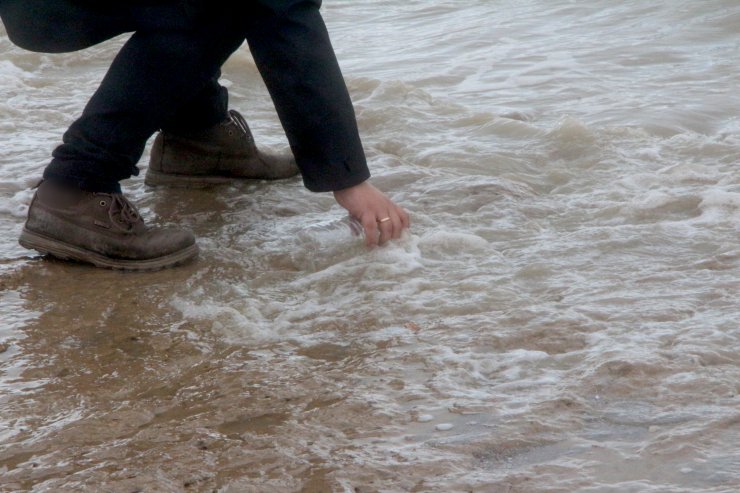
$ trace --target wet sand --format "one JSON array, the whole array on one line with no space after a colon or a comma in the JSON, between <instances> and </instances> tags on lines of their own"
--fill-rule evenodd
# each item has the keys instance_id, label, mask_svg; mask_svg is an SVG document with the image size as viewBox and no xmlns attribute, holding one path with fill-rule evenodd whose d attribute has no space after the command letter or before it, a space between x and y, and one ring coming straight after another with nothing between
<instances>
[{"instance_id":1,"label":"wet sand","mask_svg":"<svg viewBox=\"0 0 740 493\"><path fill-rule=\"evenodd\" d=\"M737 2L594 2L584 5L555 1L443 3L381 1L366 5L336 0L324 9L355 105L375 183L412 212L414 229L400 241L369 252L339 227L344 215L328 194L310 194L297 178L279 183L248 183L193 191L151 189L137 176L123 185L149 223L190 227L199 239L201 258L180 268L147 274L113 272L41 258L16 244L33 186L66 126L80 111L123 39L79 53L53 56L20 52L0 34L0 143L0 492L234 492L733 493L740 490L740 331L737 323L740 300L740 143ZM246 114L259 145L279 151L288 146L250 55L243 48L225 65L232 106Z\"/></svg>"}]
</instances>

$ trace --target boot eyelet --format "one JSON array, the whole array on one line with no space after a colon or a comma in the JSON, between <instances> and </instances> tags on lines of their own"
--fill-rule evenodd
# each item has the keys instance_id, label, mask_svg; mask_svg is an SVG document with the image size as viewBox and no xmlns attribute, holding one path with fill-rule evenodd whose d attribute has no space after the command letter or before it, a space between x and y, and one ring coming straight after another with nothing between
<instances>
[{"instance_id":1,"label":"boot eyelet","mask_svg":"<svg viewBox=\"0 0 740 493\"><path fill-rule=\"evenodd\" d=\"M229 136L233 136L234 134L235 133L231 130L229 130L228 133Z\"/></svg>"},{"instance_id":2,"label":"boot eyelet","mask_svg":"<svg viewBox=\"0 0 740 493\"><path fill-rule=\"evenodd\" d=\"M103 207L107 206L107 202L105 200L101 200L99 204L100 204L101 207Z\"/></svg>"}]
</instances>

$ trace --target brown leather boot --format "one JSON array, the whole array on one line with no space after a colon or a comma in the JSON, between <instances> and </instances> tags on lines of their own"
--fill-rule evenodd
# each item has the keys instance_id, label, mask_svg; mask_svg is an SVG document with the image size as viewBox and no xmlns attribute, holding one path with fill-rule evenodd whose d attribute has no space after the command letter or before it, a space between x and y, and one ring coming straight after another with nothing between
<instances>
[{"instance_id":1,"label":"brown leather boot","mask_svg":"<svg viewBox=\"0 0 740 493\"><path fill-rule=\"evenodd\" d=\"M94 193L60 186L45 181L39 186L29 208L27 221L19 240L23 247L64 259L69 259L93 264L100 267L129 270L153 270L172 266L186 261L196 256L198 252L194 237L189 231L177 228L150 228L145 225L137 210L122 194Z\"/></svg>"},{"instance_id":2,"label":"brown leather boot","mask_svg":"<svg viewBox=\"0 0 740 493\"><path fill-rule=\"evenodd\" d=\"M209 129L188 135L176 135L161 131L155 138L145 179L147 185L156 185L187 187L193 187L232 182L236 179L264 179L271 180L288 178L297 175L299 170L292 156L280 156L264 153L257 149L251 131L241 114L234 110L230 110L228 120Z\"/></svg>"}]
</instances>

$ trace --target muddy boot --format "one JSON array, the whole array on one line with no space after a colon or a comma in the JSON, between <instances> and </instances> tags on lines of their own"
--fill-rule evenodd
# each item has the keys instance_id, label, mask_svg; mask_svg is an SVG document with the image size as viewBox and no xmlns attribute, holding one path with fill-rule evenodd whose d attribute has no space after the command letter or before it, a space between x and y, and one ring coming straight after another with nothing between
<instances>
[{"instance_id":1,"label":"muddy boot","mask_svg":"<svg viewBox=\"0 0 740 493\"><path fill-rule=\"evenodd\" d=\"M196 187L229 182L240 179L262 179L271 180L288 178L296 175L299 171L292 156L288 155L280 156L263 153L257 149L249 127L241 114L234 110L229 110L229 119L209 129L188 135L175 135L169 132L160 132L155 139L145 180L146 185L162 186Z\"/></svg>"},{"instance_id":2,"label":"muddy boot","mask_svg":"<svg viewBox=\"0 0 740 493\"><path fill-rule=\"evenodd\" d=\"M148 228L133 205L121 194L95 193L59 186L46 181L39 186L29 208L28 218L19 240L23 247L64 259L69 259L93 264L100 267L129 270L153 270L172 266L186 261L196 256L198 251L193 235L189 231L175 228Z\"/></svg>"}]
</instances>

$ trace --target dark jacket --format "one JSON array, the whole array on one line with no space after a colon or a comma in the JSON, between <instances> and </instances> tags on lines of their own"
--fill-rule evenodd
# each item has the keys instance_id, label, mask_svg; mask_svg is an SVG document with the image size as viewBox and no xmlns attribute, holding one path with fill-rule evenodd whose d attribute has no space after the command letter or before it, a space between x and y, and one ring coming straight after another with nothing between
<instances>
[{"instance_id":1,"label":"dark jacket","mask_svg":"<svg viewBox=\"0 0 740 493\"><path fill-rule=\"evenodd\" d=\"M182 14L186 5L190 3L185 1L153 0L108 1L104 2L89 0L0 0L0 14L10 40L19 47L32 51L47 53L59 53L81 50L133 29L130 16L132 8L143 8L152 9L152 14L169 20L173 27L184 27L186 18Z\"/></svg>"},{"instance_id":2,"label":"dark jacket","mask_svg":"<svg viewBox=\"0 0 740 493\"><path fill-rule=\"evenodd\" d=\"M183 28L207 14L217 0L6 0L0 0L0 14L10 40L15 44L27 50L48 53L70 52L80 50L134 29L131 20L131 11L146 9L156 18L158 28L167 23L173 28ZM310 3L320 7L322 0L251 0L281 14L300 3ZM143 16L137 15L138 20Z\"/></svg>"},{"instance_id":3,"label":"dark jacket","mask_svg":"<svg viewBox=\"0 0 740 493\"><path fill-rule=\"evenodd\" d=\"M194 29L211 14L217 23L233 11L256 19L245 32L253 55L268 88L308 189L316 192L343 189L360 183L370 177L349 95L318 9L321 0L240 0L243 4L222 3L231 10L216 15L220 0L128 0L0 0L0 13L10 39L20 47L34 51L54 53L80 50L126 32L153 29Z\"/></svg>"}]
</instances>

